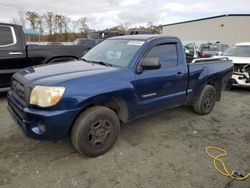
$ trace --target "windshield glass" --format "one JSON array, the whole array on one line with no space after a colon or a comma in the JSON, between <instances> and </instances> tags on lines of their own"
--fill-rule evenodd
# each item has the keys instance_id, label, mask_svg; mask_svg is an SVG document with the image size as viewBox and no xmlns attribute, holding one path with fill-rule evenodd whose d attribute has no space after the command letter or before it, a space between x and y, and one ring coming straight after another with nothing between
<instances>
[{"instance_id":1,"label":"windshield glass","mask_svg":"<svg viewBox=\"0 0 250 188\"><path fill-rule=\"evenodd\" d=\"M200 48L201 48L201 51L220 51L219 46L219 44L202 44Z\"/></svg>"},{"instance_id":2,"label":"windshield glass","mask_svg":"<svg viewBox=\"0 0 250 188\"><path fill-rule=\"evenodd\" d=\"M136 53L140 48L143 45L144 41L128 40L106 40L97 45L85 54L82 58L82 59L87 61L90 62L101 62L109 64L114 66L127 67L132 59Z\"/></svg>"},{"instance_id":3,"label":"windshield glass","mask_svg":"<svg viewBox=\"0 0 250 188\"><path fill-rule=\"evenodd\" d=\"M244 57L250 57L250 46L234 46L229 48L221 55L228 56Z\"/></svg>"}]
</instances>

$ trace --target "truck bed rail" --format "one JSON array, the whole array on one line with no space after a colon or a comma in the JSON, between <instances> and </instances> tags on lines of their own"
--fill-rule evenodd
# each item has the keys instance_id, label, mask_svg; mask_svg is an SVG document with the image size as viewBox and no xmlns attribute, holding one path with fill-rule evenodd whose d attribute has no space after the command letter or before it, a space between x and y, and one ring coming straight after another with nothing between
<instances>
[{"instance_id":1,"label":"truck bed rail","mask_svg":"<svg viewBox=\"0 0 250 188\"><path fill-rule=\"evenodd\" d=\"M192 64L202 62L216 61L219 60L230 60L226 57L218 57L214 58L201 58L195 59L190 63Z\"/></svg>"}]
</instances>

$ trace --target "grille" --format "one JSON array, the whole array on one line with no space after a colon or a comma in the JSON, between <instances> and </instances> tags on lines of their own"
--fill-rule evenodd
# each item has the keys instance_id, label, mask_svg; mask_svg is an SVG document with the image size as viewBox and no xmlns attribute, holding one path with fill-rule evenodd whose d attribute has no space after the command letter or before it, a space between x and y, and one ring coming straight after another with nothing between
<instances>
[{"instance_id":1,"label":"grille","mask_svg":"<svg viewBox=\"0 0 250 188\"><path fill-rule=\"evenodd\" d=\"M247 64L234 64L234 72L242 72L243 67Z\"/></svg>"},{"instance_id":2,"label":"grille","mask_svg":"<svg viewBox=\"0 0 250 188\"><path fill-rule=\"evenodd\" d=\"M18 80L13 80L11 86L11 88L18 97L24 101L25 99L25 90L24 85L17 81Z\"/></svg>"}]
</instances>

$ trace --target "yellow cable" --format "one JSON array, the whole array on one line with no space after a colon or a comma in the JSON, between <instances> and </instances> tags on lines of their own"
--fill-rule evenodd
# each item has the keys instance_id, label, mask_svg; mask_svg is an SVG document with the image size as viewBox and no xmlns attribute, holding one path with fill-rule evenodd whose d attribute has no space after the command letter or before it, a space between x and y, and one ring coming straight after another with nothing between
<instances>
[{"instance_id":1,"label":"yellow cable","mask_svg":"<svg viewBox=\"0 0 250 188\"><path fill-rule=\"evenodd\" d=\"M244 180L248 178L249 176L250 178L250 171L246 176L242 177L235 177L234 174L236 171L232 171L230 174L225 165L225 164L220 158L228 154L227 153L225 150L218 147L213 146L209 146L207 147L206 148L206 153L209 154L207 155L213 159L213 164L216 170L221 174L227 177L231 177L232 179L239 180ZM209 149L217 150L218 151L222 152L222 153L216 156L213 156L209 151ZM220 169L218 168L217 163L220 163L222 165L224 172Z\"/></svg>"}]
</instances>

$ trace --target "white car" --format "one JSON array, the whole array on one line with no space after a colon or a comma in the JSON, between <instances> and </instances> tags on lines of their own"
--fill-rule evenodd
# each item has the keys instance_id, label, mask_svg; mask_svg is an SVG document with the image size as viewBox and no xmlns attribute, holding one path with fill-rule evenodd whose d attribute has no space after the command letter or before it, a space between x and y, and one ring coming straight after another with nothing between
<instances>
[{"instance_id":1,"label":"white car","mask_svg":"<svg viewBox=\"0 0 250 188\"><path fill-rule=\"evenodd\" d=\"M245 42L243 43L239 43L227 49L222 55L222 57L227 57L234 62L234 72L232 77L233 81L233 85L245 87L249 87L250 89L250 42Z\"/></svg>"}]
</instances>

